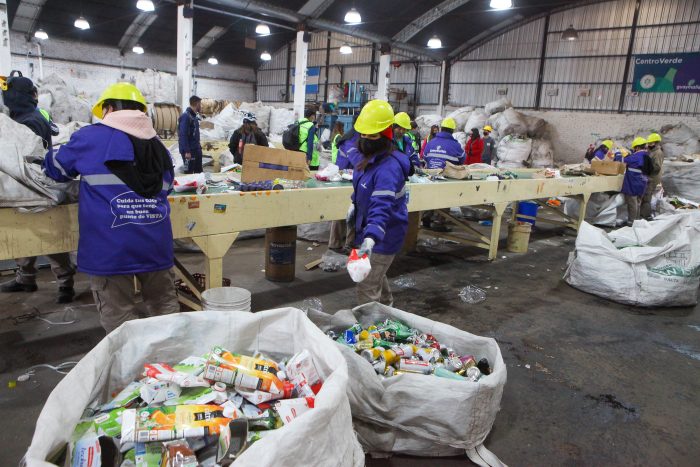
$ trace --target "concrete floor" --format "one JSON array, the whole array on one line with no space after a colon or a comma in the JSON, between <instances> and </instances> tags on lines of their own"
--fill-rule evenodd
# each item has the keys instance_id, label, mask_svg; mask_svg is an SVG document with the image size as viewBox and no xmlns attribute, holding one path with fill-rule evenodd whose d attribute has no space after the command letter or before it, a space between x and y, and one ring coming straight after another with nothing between
<instances>
[{"instance_id":1,"label":"concrete floor","mask_svg":"<svg viewBox=\"0 0 700 467\"><path fill-rule=\"evenodd\" d=\"M485 445L509 465L696 465L700 454L698 439L700 414L700 308L638 309L612 303L569 287L561 279L569 251L573 249L574 238L559 229L536 229L529 254L519 255L502 252L494 263L486 262L483 250L444 244L398 258L390 272L392 283L399 277L415 280L415 288L394 287L396 307L479 334L497 338L509 371L499 415ZM78 301L69 307L55 305L53 277L47 269L40 273L39 293L0 296L0 413L11 428L0 430L0 466L16 465L30 442L36 419L45 400L62 375L48 369L39 369L29 382L19 382L13 390L7 384L32 364L61 362L78 359L103 337L84 275L77 278ZM313 247L309 242L298 242L297 280L289 285L264 281L262 239L237 241L225 260L225 276L253 291L253 310L300 304L305 298L319 297L328 312L354 305L354 287L346 273L304 272L302 265L321 256L326 246ZM388 460L367 460L369 466L440 466L465 465L465 457L436 460L397 456ZM458 290L469 283L485 288L488 300L471 306L460 302ZM194 272L202 270L201 255L192 253L178 255ZM74 324L54 325L26 315L34 312L54 322L77 320Z\"/></svg>"}]
</instances>

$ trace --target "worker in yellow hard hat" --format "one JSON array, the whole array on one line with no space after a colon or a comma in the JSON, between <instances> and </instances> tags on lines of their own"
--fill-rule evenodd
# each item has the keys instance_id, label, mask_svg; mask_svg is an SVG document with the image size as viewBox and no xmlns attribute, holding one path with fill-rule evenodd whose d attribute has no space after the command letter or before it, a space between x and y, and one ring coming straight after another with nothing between
<instances>
[{"instance_id":1,"label":"worker in yellow hard hat","mask_svg":"<svg viewBox=\"0 0 700 467\"><path fill-rule=\"evenodd\" d=\"M610 159L611 151L614 145L613 141L609 139L605 139L607 140L603 140L593 153L591 159L597 159L601 160Z\"/></svg>"},{"instance_id":2,"label":"worker in yellow hard hat","mask_svg":"<svg viewBox=\"0 0 700 467\"><path fill-rule=\"evenodd\" d=\"M408 226L407 197L405 187L405 183L411 172L411 163L405 154L396 150L392 142L393 136L394 112L388 102L381 100L372 100L363 107L354 126L355 131L360 134L358 145L359 150L349 155L355 169L353 180L353 192L352 199L354 208L349 212L348 221L355 225L359 256L370 255L371 271L368 277L357 284L357 298L359 304L376 301L389 305L394 302L386 274L395 256L402 247Z\"/></svg>"},{"instance_id":3,"label":"worker in yellow hard hat","mask_svg":"<svg viewBox=\"0 0 700 467\"><path fill-rule=\"evenodd\" d=\"M414 167L420 167L420 161L418 153L414 148L413 141L409 136L411 128L411 121L409 115L404 112L400 112L395 115L393 130L394 143L399 151L404 153L409 159Z\"/></svg>"},{"instance_id":4,"label":"worker in yellow hard hat","mask_svg":"<svg viewBox=\"0 0 700 467\"><path fill-rule=\"evenodd\" d=\"M662 137L657 133L651 133L647 138L647 150L652 166L648 179L647 187L643 196L640 211L641 217L645 219L652 219L653 216L651 202L654 193L662 181L664 154L661 145Z\"/></svg>"},{"instance_id":5,"label":"worker in yellow hard hat","mask_svg":"<svg viewBox=\"0 0 700 467\"><path fill-rule=\"evenodd\" d=\"M489 125L485 125L482 130L484 147L481 158L481 162L485 164L491 164L496 160L497 156L496 147L496 143L494 139L491 135L493 128Z\"/></svg>"},{"instance_id":6,"label":"worker in yellow hard hat","mask_svg":"<svg viewBox=\"0 0 700 467\"><path fill-rule=\"evenodd\" d=\"M623 161L626 165L626 170L621 191L625 195L628 211L628 224L631 224L640 217L641 199L645 192L648 180L647 177L651 172L652 168L652 163L646 150L647 141L642 137L636 137L632 142L632 153L624 157Z\"/></svg>"},{"instance_id":7,"label":"worker in yellow hard hat","mask_svg":"<svg viewBox=\"0 0 700 467\"><path fill-rule=\"evenodd\" d=\"M78 269L88 275L101 323L108 333L128 320L137 319L140 315L133 293L134 276L140 280L143 302L148 314L165 314L179 311L172 269L174 261L168 194L172 189L174 178L173 164L169 152L157 136L150 117L146 113L146 101L140 91L131 83L117 83L107 88L93 108L94 115L102 119L100 123L85 127L72 134L70 141L53 154L49 152L44 161L44 171L50 177L62 183L80 177L78 220L79 224Z\"/></svg>"}]
</instances>

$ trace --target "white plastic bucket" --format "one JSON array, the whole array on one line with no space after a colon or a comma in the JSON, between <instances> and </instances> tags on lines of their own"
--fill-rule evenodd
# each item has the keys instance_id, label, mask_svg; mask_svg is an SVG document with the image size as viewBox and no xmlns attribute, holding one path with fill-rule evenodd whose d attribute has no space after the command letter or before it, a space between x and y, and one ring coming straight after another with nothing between
<instances>
[{"instance_id":1,"label":"white plastic bucket","mask_svg":"<svg viewBox=\"0 0 700 467\"><path fill-rule=\"evenodd\" d=\"M202 305L204 310L229 311L236 311L251 312L251 292L247 289L236 287L220 287L206 290L202 293Z\"/></svg>"}]
</instances>

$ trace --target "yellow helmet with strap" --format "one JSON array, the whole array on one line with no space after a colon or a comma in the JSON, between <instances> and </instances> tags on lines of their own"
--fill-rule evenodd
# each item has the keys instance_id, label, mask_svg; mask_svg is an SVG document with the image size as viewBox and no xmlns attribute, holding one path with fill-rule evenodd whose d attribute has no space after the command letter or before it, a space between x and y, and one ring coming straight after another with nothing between
<instances>
[{"instance_id":1,"label":"yellow helmet with strap","mask_svg":"<svg viewBox=\"0 0 700 467\"><path fill-rule=\"evenodd\" d=\"M391 106L387 101L376 99L368 102L362 109L354 125L354 129L359 133L368 135L381 133L394 123L394 112Z\"/></svg>"},{"instance_id":2,"label":"yellow helmet with strap","mask_svg":"<svg viewBox=\"0 0 700 467\"><path fill-rule=\"evenodd\" d=\"M143 110L146 111L147 103L144 97L138 88L131 83L119 82L108 87L102 94L95 105L93 106L92 113L99 118L103 118L103 112L102 108L105 101L110 100L121 100L137 102L143 106Z\"/></svg>"}]
</instances>

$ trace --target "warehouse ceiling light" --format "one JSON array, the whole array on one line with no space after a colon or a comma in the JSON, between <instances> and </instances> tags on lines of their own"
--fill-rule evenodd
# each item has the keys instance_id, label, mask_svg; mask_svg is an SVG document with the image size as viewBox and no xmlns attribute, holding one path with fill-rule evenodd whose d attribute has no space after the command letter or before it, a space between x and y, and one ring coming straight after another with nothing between
<instances>
[{"instance_id":1,"label":"warehouse ceiling light","mask_svg":"<svg viewBox=\"0 0 700 467\"><path fill-rule=\"evenodd\" d=\"M211 65L218 65L218 59L212 56L208 59L208 63Z\"/></svg>"},{"instance_id":2,"label":"warehouse ceiling light","mask_svg":"<svg viewBox=\"0 0 700 467\"><path fill-rule=\"evenodd\" d=\"M262 61L270 61L272 58L270 53L266 51L262 53L260 57Z\"/></svg>"},{"instance_id":3,"label":"warehouse ceiling light","mask_svg":"<svg viewBox=\"0 0 700 467\"><path fill-rule=\"evenodd\" d=\"M140 45L135 45L132 49L132 51L136 54L143 54L144 52L144 51L143 47L139 46Z\"/></svg>"},{"instance_id":4,"label":"warehouse ceiling light","mask_svg":"<svg viewBox=\"0 0 700 467\"><path fill-rule=\"evenodd\" d=\"M75 20L74 25L75 27L79 29L84 30L90 29L90 25L88 21L82 16L79 17L79 18Z\"/></svg>"},{"instance_id":5,"label":"warehouse ceiling light","mask_svg":"<svg viewBox=\"0 0 700 467\"><path fill-rule=\"evenodd\" d=\"M353 7L352 9L347 12L344 18L344 22L351 24L357 24L361 22L362 20L360 13Z\"/></svg>"},{"instance_id":6,"label":"warehouse ceiling light","mask_svg":"<svg viewBox=\"0 0 700 467\"><path fill-rule=\"evenodd\" d=\"M155 10L155 6L151 0L138 0L136 6L139 10L145 11L147 12L151 12Z\"/></svg>"},{"instance_id":7,"label":"warehouse ceiling light","mask_svg":"<svg viewBox=\"0 0 700 467\"><path fill-rule=\"evenodd\" d=\"M508 9L512 7L512 1L510 0L491 0L490 3L490 8L498 10Z\"/></svg>"},{"instance_id":8,"label":"warehouse ceiling light","mask_svg":"<svg viewBox=\"0 0 700 467\"><path fill-rule=\"evenodd\" d=\"M270 29L268 25L264 24L258 24L256 27L255 31L258 35L265 36L270 35Z\"/></svg>"},{"instance_id":9,"label":"warehouse ceiling light","mask_svg":"<svg viewBox=\"0 0 700 467\"><path fill-rule=\"evenodd\" d=\"M339 50L340 54L346 55L348 54L352 54L352 49L347 43L343 45L342 45Z\"/></svg>"},{"instance_id":10,"label":"warehouse ceiling light","mask_svg":"<svg viewBox=\"0 0 700 467\"><path fill-rule=\"evenodd\" d=\"M574 25L570 25L562 34L562 40L574 41L578 39L578 34L576 30L573 26Z\"/></svg>"},{"instance_id":11,"label":"warehouse ceiling light","mask_svg":"<svg viewBox=\"0 0 700 467\"><path fill-rule=\"evenodd\" d=\"M41 40L47 40L49 37L47 33L42 29L38 29L34 34L34 37Z\"/></svg>"},{"instance_id":12,"label":"warehouse ceiling light","mask_svg":"<svg viewBox=\"0 0 700 467\"><path fill-rule=\"evenodd\" d=\"M438 35L434 35L428 42L427 44L428 48L434 49L438 49L442 47L442 43L440 39L436 36Z\"/></svg>"}]
</instances>

